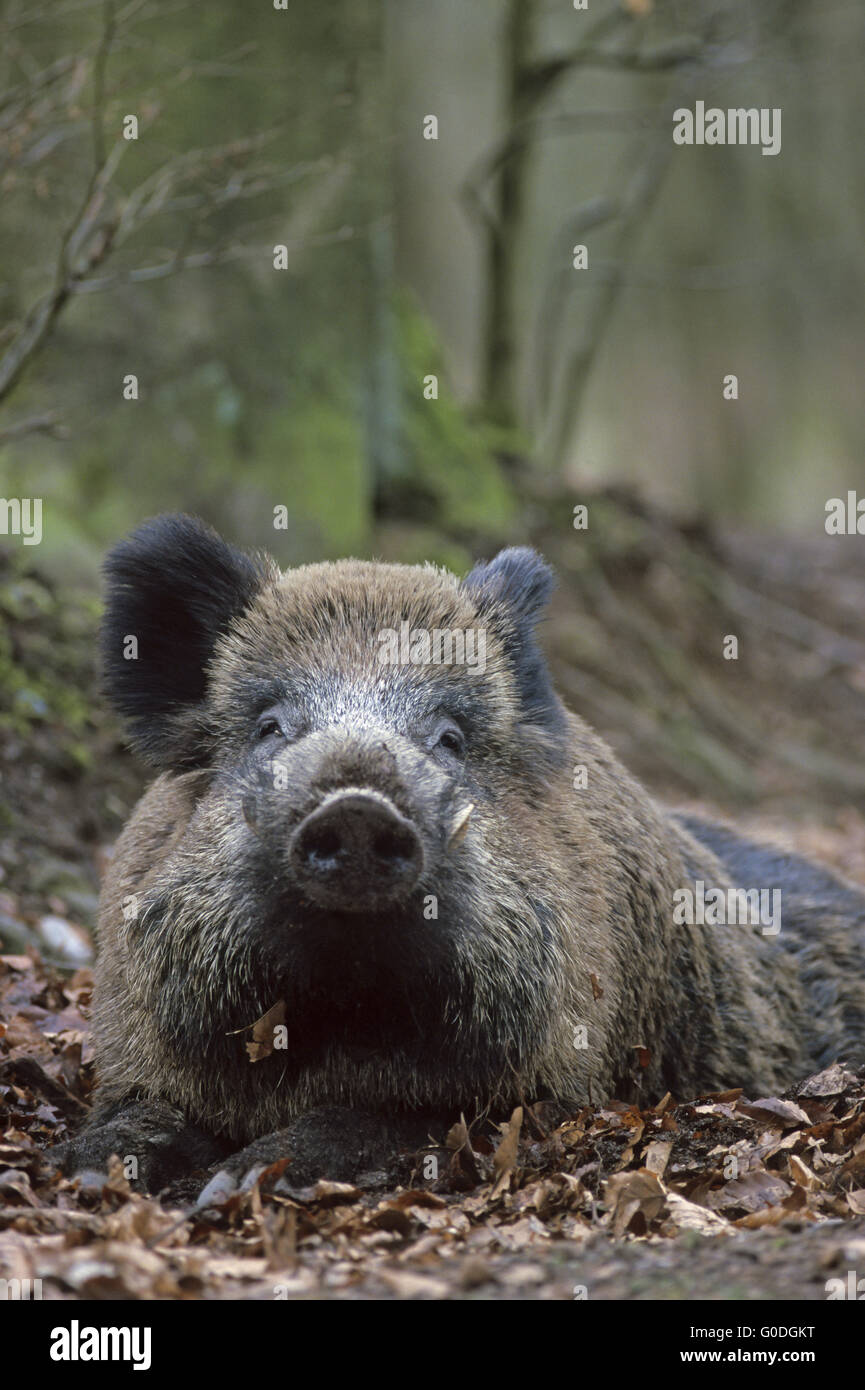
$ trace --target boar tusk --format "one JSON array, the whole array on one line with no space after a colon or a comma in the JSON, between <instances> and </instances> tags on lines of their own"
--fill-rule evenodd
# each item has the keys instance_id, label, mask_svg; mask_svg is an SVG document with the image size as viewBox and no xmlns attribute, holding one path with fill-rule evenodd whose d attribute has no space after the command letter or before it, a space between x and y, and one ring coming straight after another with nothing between
<instances>
[{"instance_id":1,"label":"boar tusk","mask_svg":"<svg viewBox=\"0 0 865 1390\"><path fill-rule=\"evenodd\" d=\"M467 829L470 818L475 808L474 803L470 803L458 813L452 825L447 848L451 848L462 839Z\"/></svg>"}]
</instances>

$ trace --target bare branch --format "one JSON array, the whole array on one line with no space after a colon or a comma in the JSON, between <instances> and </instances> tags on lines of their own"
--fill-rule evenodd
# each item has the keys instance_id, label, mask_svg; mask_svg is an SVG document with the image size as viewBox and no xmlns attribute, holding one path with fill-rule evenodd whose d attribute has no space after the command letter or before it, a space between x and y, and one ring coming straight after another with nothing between
<instances>
[{"instance_id":1,"label":"bare branch","mask_svg":"<svg viewBox=\"0 0 865 1390\"><path fill-rule=\"evenodd\" d=\"M125 241L140 224L168 209L168 200L177 187L201 177L211 169L217 167L228 160L246 156L260 149L279 134L279 130L271 130L246 139L215 146L186 151L170 159L140 184L123 200L118 227L118 243ZM204 197L201 204L213 202L212 198ZM290 170L285 177L285 182L290 182ZM326 161L319 161L319 167L326 167Z\"/></svg>"},{"instance_id":2,"label":"bare branch","mask_svg":"<svg viewBox=\"0 0 865 1390\"><path fill-rule=\"evenodd\" d=\"M621 271L601 286L590 302L577 343L567 356L562 370L558 393L561 402L557 419L547 422L543 447L550 450L552 457L560 460L578 417L592 368L623 285L621 269L629 259L634 245L646 222L647 216L659 193L675 147L671 140L656 136L649 151L639 151L634 174L621 200L617 216L618 226L615 242L615 260Z\"/></svg>"},{"instance_id":3,"label":"bare branch","mask_svg":"<svg viewBox=\"0 0 865 1390\"><path fill-rule=\"evenodd\" d=\"M7 162L35 164L63 141L82 134L82 122L67 119L72 88L76 107L79 87L90 81L91 98L87 115L91 148L90 173L74 214L62 231L48 288L30 305L6 342L0 336L0 402L6 398L46 341L72 296L162 279L181 271L216 266L246 258L269 261L273 242L261 244L261 228L274 220L261 218L256 239L251 243L249 226L215 238L208 222L210 215L231 204L251 203L258 197L313 176L313 187L274 239L294 250L335 243L355 235L352 226L321 233L322 225L334 220L333 209L352 164L331 156L284 168L276 157L262 161L261 152L284 134L280 127L218 145L171 154L128 194L117 188L114 178L129 143L119 136L110 147L106 138L109 58L117 47L144 41L124 28L130 19L155 12L150 0L101 0L102 25L98 38L79 55L41 71L34 62L29 80L16 89L18 105L9 107L9 129L2 134ZM110 254L159 216L180 218L165 237L165 253L151 239L145 255L151 264L119 268L109 274L95 274ZM236 64L255 50L248 43L218 62L202 65L191 62L172 74L163 86L185 82L190 75L236 76ZM158 101L139 101L139 129L148 127L160 114ZM26 49L17 63L25 73Z\"/></svg>"},{"instance_id":4,"label":"bare branch","mask_svg":"<svg viewBox=\"0 0 865 1390\"><path fill-rule=\"evenodd\" d=\"M60 58L41 71L33 75L28 81L10 89L0 96L0 113L5 113L13 106L31 102L41 93L67 75L80 61L78 57L73 55L67 55ZM6 127L13 118L6 113L0 119L0 128Z\"/></svg>"},{"instance_id":5,"label":"bare branch","mask_svg":"<svg viewBox=\"0 0 865 1390\"><path fill-rule=\"evenodd\" d=\"M526 83L541 96L547 96L553 84L566 74L577 69L588 68L650 73L673 70L702 60L704 44L702 39L696 36L680 36L648 49L639 48L623 49L598 47L585 43L568 54L533 64L526 75Z\"/></svg>"},{"instance_id":6,"label":"bare branch","mask_svg":"<svg viewBox=\"0 0 865 1390\"><path fill-rule=\"evenodd\" d=\"M612 221L620 215L622 199L600 196L587 200L568 220L555 242L562 247L559 266L548 276L538 311L534 336L536 345L532 358L537 365L532 377L532 394L531 409L535 419L545 415L549 407L553 375L552 364L560 339L562 318L568 301L568 294L573 282L573 270L570 259L572 247L591 231Z\"/></svg>"},{"instance_id":7,"label":"bare branch","mask_svg":"<svg viewBox=\"0 0 865 1390\"><path fill-rule=\"evenodd\" d=\"M482 195L484 187L512 157L517 150L547 135L561 135L581 131L593 131L633 133L643 131L652 125L661 125L662 118L657 107L627 110L601 109L557 113L551 116L535 116L514 127L479 160L460 189L460 196L466 211L488 230L497 227L496 215L487 207Z\"/></svg>"},{"instance_id":8,"label":"bare branch","mask_svg":"<svg viewBox=\"0 0 865 1390\"><path fill-rule=\"evenodd\" d=\"M77 15L87 11L103 7L105 0L69 0L69 3L61 4L53 1L40 9L28 2L20 14L11 19L5 19L0 27L0 34L10 34L19 29L46 23L53 25L72 15ZM125 22L129 13L140 7L142 0L132 0L130 4L121 16L121 22Z\"/></svg>"},{"instance_id":9,"label":"bare branch","mask_svg":"<svg viewBox=\"0 0 865 1390\"><path fill-rule=\"evenodd\" d=\"M699 292L723 292L772 284L794 284L800 278L802 261L805 256L812 273L820 266L837 266L845 257L852 266L858 258L858 250L854 245L829 239L825 242L804 244L793 257L779 258L777 253L769 257L711 265L682 266L672 265L627 267L616 261L592 259L592 284L620 281L624 287L647 291L681 290ZM567 270L558 282L571 278L571 272Z\"/></svg>"},{"instance_id":10,"label":"bare branch","mask_svg":"<svg viewBox=\"0 0 865 1390\"><path fill-rule=\"evenodd\" d=\"M103 13L103 31L94 62L93 83L93 148L94 170L98 172L106 163L104 123L105 91L106 70L109 53L116 34L114 0L104 0Z\"/></svg>"},{"instance_id":11,"label":"bare branch","mask_svg":"<svg viewBox=\"0 0 865 1390\"><path fill-rule=\"evenodd\" d=\"M72 293L81 294L101 292L121 284L141 283L162 279L181 271L211 267L246 259L266 261L272 256L272 248L268 245L233 244L225 247L214 247L204 251L182 255L174 254L157 264L126 270L122 268L103 277L82 280L74 285ZM335 244L352 239L359 230L349 225L344 225L331 231L313 236L283 241L290 253Z\"/></svg>"},{"instance_id":12,"label":"bare branch","mask_svg":"<svg viewBox=\"0 0 865 1390\"><path fill-rule=\"evenodd\" d=\"M61 422L54 412L22 419L0 429L0 445L33 433L44 433L56 438L64 438L68 436L68 430Z\"/></svg>"},{"instance_id":13,"label":"bare branch","mask_svg":"<svg viewBox=\"0 0 865 1390\"><path fill-rule=\"evenodd\" d=\"M105 65L114 35L114 0L105 0L103 33L97 54L94 78L94 168L80 207L62 237L51 290L30 308L21 327L0 359L0 402L10 393L28 364L40 350L72 293L75 282L101 263L109 252L116 229L116 222L101 220L106 187L116 168L123 151L124 142L120 141L108 155L104 154L102 137L105 95ZM88 241L89 247L80 265L77 260L79 253Z\"/></svg>"}]
</instances>

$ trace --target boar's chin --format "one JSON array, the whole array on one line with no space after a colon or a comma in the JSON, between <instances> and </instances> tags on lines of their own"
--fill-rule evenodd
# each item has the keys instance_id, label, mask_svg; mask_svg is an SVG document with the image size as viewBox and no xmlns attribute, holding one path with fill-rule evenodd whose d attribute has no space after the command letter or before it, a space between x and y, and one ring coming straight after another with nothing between
<instances>
[{"instance_id":1,"label":"boar's chin","mask_svg":"<svg viewBox=\"0 0 865 1390\"><path fill-rule=\"evenodd\" d=\"M280 1066L287 1060L289 1072L320 1064L325 1056L340 1052L358 1063L397 1054L412 1060L420 1075L432 1068L456 1069L485 1081L519 1059L537 1041L525 1000L500 999L480 1007L453 945L435 922L425 922L415 909L345 916L316 910L292 915L290 928L278 923L270 929L267 955L275 991L284 999L288 1041ZM544 1021L536 1020L536 1029L543 1031Z\"/></svg>"},{"instance_id":2,"label":"boar's chin","mask_svg":"<svg viewBox=\"0 0 865 1390\"><path fill-rule=\"evenodd\" d=\"M355 1001L364 998L365 1006L383 1014L398 1000L410 1001L413 1009L416 994L436 994L453 989L452 969L445 940L435 932L436 924L423 922L415 906L387 903L360 912L341 912L314 904L295 902L285 915L275 914L263 932L265 953L272 972L299 1011L310 998L326 1007L328 1002L348 1012L360 1013L361 1005Z\"/></svg>"},{"instance_id":3,"label":"boar's chin","mask_svg":"<svg viewBox=\"0 0 865 1390\"><path fill-rule=\"evenodd\" d=\"M335 957L334 964L347 955L373 959L395 954L400 957L410 942L413 957L440 954L440 945L435 941L437 923L424 921L422 900L415 895L405 900L371 890L349 907L317 900L297 891L291 885L272 898L262 916L259 932L268 954L278 958L313 955Z\"/></svg>"}]
</instances>

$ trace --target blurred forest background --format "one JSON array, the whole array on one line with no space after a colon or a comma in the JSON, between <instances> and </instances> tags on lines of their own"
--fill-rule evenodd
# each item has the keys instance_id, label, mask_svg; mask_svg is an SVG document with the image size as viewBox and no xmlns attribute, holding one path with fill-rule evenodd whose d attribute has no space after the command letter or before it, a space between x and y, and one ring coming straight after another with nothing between
<instances>
[{"instance_id":1,"label":"blurred forest background","mask_svg":"<svg viewBox=\"0 0 865 1390\"><path fill-rule=\"evenodd\" d=\"M431 528L416 547L425 555L455 530L511 525L514 502L501 457L516 451L575 484L626 482L679 512L746 518L774 527L821 528L825 498L865 480L861 444L861 364L865 357L865 196L860 124L865 15L848 0L593 0L585 12L559 0L328 0L328 4L186 4L171 0L4 0L1 11L0 438L4 493L44 496L50 514L42 553L88 569L105 543L143 515L179 502L254 542L277 501L289 504L294 527L283 539L288 558L368 549L383 511ZM784 144L776 158L744 147L680 148L671 142L672 110L700 98L708 105L782 107ZM47 326L41 351L15 372L34 313L61 284L68 294ZM441 374L438 405L423 401L422 377ZM721 398L724 373L739 375L739 403ZM140 401L122 399L125 374L138 375ZM572 246L588 245L588 269L572 269ZM273 245L288 246L287 270L273 270ZM438 116L438 140L423 139L425 115ZM138 117L138 140L122 138L126 115Z\"/></svg>"},{"instance_id":2,"label":"blurred forest background","mask_svg":"<svg viewBox=\"0 0 865 1390\"><path fill-rule=\"evenodd\" d=\"M563 693L658 791L723 806L843 817L843 860L864 864L865 598L858 538L824 535L825 500L865 486L862 439L865 195L861 131L865 19L858 0L588 0L374 0L194 5L178 0L1 0L0 30L0 494L44 499L43 540L37 548L0 536L0 715L7 824L21 816L64 863L118 828L138 784L92 692L99 563L106 547L143 517L172 508L199 513L235 541L269 548L283 564L350 553L465 567L502 544L530 541L546 551L562 578L546 642ZM782 148L675 146L671 113L698 100L714 106L782 108ZM720 656L728 633L740 636L739 661ZM589 505L588 530L573 529L573 506ZM739 400L723 399L725 374L739 376ZM0 862L14 879L20 856L10 848ZM587 269L572 267L576 244L588 247ZM272 528L277 505L288 507L288 529ZM123 399L128 374L138 377L138 399ZM438 399L424 396L428 375L438 376Z\"/></svg>"}]
</instances>

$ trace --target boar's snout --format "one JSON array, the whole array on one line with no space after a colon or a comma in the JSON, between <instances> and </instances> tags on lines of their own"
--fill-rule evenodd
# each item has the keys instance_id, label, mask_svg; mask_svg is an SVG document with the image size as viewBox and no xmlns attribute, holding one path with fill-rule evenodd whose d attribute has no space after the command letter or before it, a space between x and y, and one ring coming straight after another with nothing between
<instances>
[{"instance_id":1,"label":"boar's snout","mask_svg":"<svg viewBox=\"0 0 865 1390\"><path fill-rule=\"evenodd\" d=\"M368 790L337 792L303 819L294 831L289 848L291 868L299 887L321 905L348 912L360 912L380 901L405 897L417 882L423 869L423 850L415 825L400 813L388 798Z\"/></svg>"}]
</instances>

